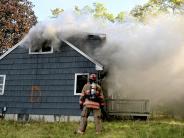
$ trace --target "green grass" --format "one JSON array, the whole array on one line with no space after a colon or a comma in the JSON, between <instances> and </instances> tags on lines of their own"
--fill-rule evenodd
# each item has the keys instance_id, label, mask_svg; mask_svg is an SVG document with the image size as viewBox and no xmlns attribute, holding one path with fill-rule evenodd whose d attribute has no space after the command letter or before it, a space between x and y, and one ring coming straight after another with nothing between
<instances>
[{"instance_id":1,"label":"green grass","mask_svg":"<svg viewBox=\"0 0 184 138\"><path fill-rule=\"evenodd\" d=\"M20 122L8 121L0 120L0 138L184 138L184 121L166 120L159 120L145 121L147 122L141 121L119 121L107 122L103 122L103 125L104 129L102 134L98 135L95 134L95 127L93 123L94 122L89 122L88 125L86 132L84 135L74 134L74 132L78 127L79 123L75 122L66 123L66 122L47 123L45 122L25 122L27 123Z\"/></svg>"}]
</instances>

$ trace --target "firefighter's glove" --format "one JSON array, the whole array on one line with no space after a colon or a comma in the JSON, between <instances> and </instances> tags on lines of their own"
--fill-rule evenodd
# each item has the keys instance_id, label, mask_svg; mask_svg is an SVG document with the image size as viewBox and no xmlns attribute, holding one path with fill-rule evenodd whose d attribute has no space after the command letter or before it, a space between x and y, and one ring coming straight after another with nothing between
<instances>
[{"instance_id":1,"label":"firefighter's glove","mask_svg":"<svg viewBox=\"0 0 184 138\"><path fill-rule=\"evenodd\" d=\"M80 110L83 110L83 106L84 105L80 104Z\"/></svg>"}]
</instances>

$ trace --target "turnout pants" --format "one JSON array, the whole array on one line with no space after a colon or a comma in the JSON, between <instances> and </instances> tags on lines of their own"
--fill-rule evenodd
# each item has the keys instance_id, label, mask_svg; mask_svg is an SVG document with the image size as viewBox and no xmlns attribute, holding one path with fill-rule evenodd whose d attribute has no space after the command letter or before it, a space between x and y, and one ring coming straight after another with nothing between
<instances>
[{"instance_id":1,"label":"turnout pants","mask_svg":"<svg viewBox=\"0 0 184 138\"><path fill-rule=\"evenodd\" d=\"M101 115L101 111L100 109L96 109L88 108L84 106L84 107L81 114L81 119L80 126L79 130L83 132L85 132L87 125L87 120L90 113L91 112L93 112L95 125L96 129L96 132L99 133L102 131L102 126Z\"/></svg>"}]
</instances>

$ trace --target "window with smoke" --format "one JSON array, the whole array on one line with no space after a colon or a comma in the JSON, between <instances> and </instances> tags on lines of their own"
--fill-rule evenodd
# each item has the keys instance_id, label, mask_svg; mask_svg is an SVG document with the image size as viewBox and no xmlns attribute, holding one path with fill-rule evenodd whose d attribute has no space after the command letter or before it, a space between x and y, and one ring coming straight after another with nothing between
<instances>
[{"instance_id":1,"label":"window with smoke","mask_svg":"<svg viewBox=\"0 0 184 138\"><path fill-rule=\"evenodd\" d=\"M29 51L31 55L32 54L40 54L49 53L53 53L53 48L51 42L52 41L46 40L40 44L35 45L31 47Z\"/></svg>"},{"instance_id":2,"label":"window with smoke","mask_svg":"<svg viewBox=\"0 0 184 138\"><path fill-rule=\"evenodd\" d=\"M88 34L88 35L87 39L90 40L105 40L106 39L106 35L104 34Z\"/></svg>"}]
</instances>

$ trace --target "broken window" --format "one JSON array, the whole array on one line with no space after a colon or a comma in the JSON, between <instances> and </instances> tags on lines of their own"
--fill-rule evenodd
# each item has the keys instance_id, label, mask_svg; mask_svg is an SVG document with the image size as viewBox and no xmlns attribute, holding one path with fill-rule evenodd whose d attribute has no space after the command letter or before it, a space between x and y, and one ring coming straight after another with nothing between
<instances>
[{"instance_id":1,"label":"broken window","mask_svg":"<svg viewBox=\"0 0 184 138\"><path fill-rule=\"evenodd\" d=\"M4 94L5 82L6 75L0 75L0 95L3 95Z\"/></svg>"},{"instance_id":2,"label":"broken window","mask_svg":"<svg viewBox=\"0 0 184 138\"><path fill-rule=\"evenodd\" d=\"M88 81L89 77L89 73L76 73L75 76L75 84L74 91L74 95L80 95L81 91L82 91L83 87Z\"/></svg>"},{"instance_id":3,"label":"broken window","mask_svg":"<svg viewBox=\"0 0 184 138\"><path fill-rule=\"evenodd\" d=\"M44 54L53 53L53 48L50 41L46 40L48 41L44 41L41 45L37 46L33 46L30 48L29 49L29 53L32 54Z\"/></svg>"}]
</instances>

